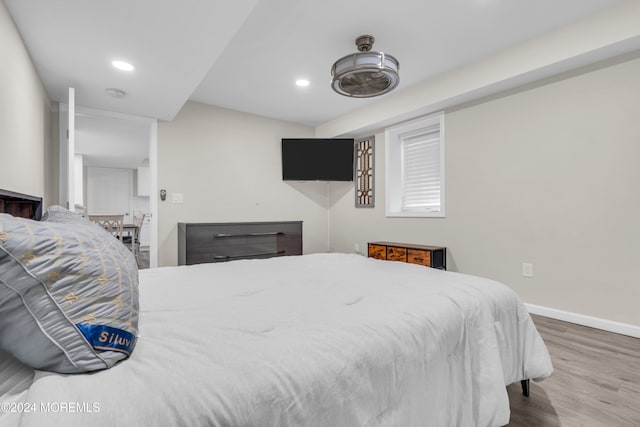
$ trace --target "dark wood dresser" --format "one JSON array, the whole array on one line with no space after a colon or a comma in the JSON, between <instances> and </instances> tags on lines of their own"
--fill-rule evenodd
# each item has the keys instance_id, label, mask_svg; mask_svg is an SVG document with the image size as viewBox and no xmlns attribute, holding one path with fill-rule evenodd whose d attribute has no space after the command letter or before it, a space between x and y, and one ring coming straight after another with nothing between
<instances>
[{"instance_id":1,"label":"dark wood dresser","mask_svg":"<svg viewBox=\"0 0 640 427\"><path fill-rule=\"evenodd\" d=\"M397 261L423 265L429 267L446 270L446 247L410 244L390 242L370 242L368 245L368 257L384 260Z\"/></svg>"},{"instance_id":2,"label":"dark wood dresser","mask_svg":"<svg viewBox=\"0 0 640 427\"><path fill-rule=\"evenodd\" d=\"M287 222L252 222L230 223L178 223L178 265L185 265L228 261L237 259L268 258L277 256L302 255L302 221L289 221Z\"/></svg>"}]
</instances>

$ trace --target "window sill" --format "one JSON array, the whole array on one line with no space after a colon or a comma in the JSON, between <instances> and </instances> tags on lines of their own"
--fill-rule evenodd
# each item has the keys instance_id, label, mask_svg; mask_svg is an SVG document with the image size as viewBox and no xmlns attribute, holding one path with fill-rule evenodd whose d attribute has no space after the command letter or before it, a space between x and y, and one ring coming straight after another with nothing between
<instances>
[{"instance_id":1,"label":"window sill","mask_svg":"<svg viewBox=\"0 0 640 427\"><path fill-rule=\"evenodd\" d=\"M445 212L388 212L388 210L385 214L386 217L405 217L426 218L445 218Z\"/></svg>"}]
</instances>

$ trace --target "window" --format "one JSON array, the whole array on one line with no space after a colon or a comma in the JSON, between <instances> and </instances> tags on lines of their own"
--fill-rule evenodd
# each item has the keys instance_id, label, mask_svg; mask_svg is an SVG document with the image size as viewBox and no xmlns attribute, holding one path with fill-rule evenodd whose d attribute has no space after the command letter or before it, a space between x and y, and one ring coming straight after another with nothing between
<instances>
[{"instance_id":1,"label":"window","mask_svg":"<svg viewBox=\"0 0 640 427\"><path fill-rule=\"evenodd\" d=\"M445 217L444 189L444 113L439 113L389 128L385 131L386 161L386 216L427 217Z\"/></svg>"}]
</instances>

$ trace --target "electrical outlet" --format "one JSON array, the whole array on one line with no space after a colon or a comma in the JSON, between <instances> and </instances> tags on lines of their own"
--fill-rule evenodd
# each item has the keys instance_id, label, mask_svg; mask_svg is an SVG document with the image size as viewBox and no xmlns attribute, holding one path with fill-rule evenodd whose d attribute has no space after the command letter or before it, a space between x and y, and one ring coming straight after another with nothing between
<instances>
[{"instance_id":1,"label":"electrical outlet","mask_svg":"<svg viewBox=\"0 0 640 427\"><path fill-rule=\"evenodd\" d=\"M533 276L533 264L529 263L522 263L522 275L523 277L532 278Z\"/></svg>"}]
</instances>

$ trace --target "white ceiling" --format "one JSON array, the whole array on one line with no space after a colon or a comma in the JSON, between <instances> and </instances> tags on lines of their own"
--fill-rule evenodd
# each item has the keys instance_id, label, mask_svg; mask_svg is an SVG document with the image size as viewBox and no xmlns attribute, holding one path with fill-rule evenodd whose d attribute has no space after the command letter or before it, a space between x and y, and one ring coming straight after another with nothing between
<instances>
[{"instance_id":1,"label":"white ceiling","mask_svg":"<svg viewBox=\"0 0 640 427\"><path fill-rule=\"evenodd\" d=\"M143 0L4 0L34 62L51 100L66 102L68 86L76 88L76 103L83 106L161 119L172 119L189 97L245 20L257 0L212 1L190 0L171 1ZM117 70L110 65L113 59L122 59L135 65L136 71L129 73ZM116 99L106 95L105 88L119 88L127 93L126 98ZM223 4L225 13L219 13Z\"/></svg>"},{"instance_id":2,"label":"white ceiling","mask_svg":"<svg viewBox=\"0 0 640 427\"><path fill-rule=\"evenodd\" d=\"M76 138L75 153L83 155L84 166L107 167L129 169L134 169L140 166L148 166L149 152L150 130L149 124L143 121L126 119L120 117L100 114L84 109L79 109L75 118L75 126Z\"/></svg>"},{"instance_id":3,"label":"white ceiling","mask_svg":"<svg viewBox=\"0 0 640 427\"><path fill-rule=\"evenodd\" d=\"M611 7L620 0L344 0L311 1L307 0L134 0L4 0L52 100L65 102L68 86L76 87L76 104L93 108L167 120L172 120L188 99L269 117L315 126L383 98L351 99L334 94L329 86L331 65L336 59L355 51L354 38L362 33L376 36L374 49L392 54L400 60L400 91L441 74L523 42ZM135 64L135 72L127 73L113 69L109 63L118 57ZM112 99L104 92L110 86L128 92L123 99ZM300 77L308 78L312 85L303 89L295 87L294 80Z\"/></svg>"}]
</instances>

